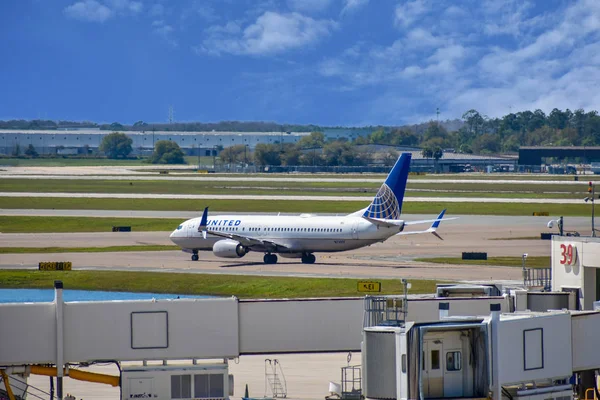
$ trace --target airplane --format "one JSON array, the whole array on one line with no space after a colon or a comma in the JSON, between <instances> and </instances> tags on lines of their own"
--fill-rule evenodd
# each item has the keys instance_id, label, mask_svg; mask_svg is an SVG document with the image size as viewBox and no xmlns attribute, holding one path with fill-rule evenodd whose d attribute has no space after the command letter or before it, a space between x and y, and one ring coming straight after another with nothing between
<instances>
[{"instance_id":1,"label":"airplane","mask_svg":"<svg viewBox=\"0 0 600 400\"><path fill-rule=\"evenodd\" d=\"M241 258L251 251L264 253L264 264L275 264L278 260L277 255L286 258L299 258L304 264L313 264L316 260L314 253L325 252L338 252L356 249L384 241L393 236L430 233L441 239L436 231L445 213L445 209L434 220L406 221L400 219L402 206L410 165L411 153L403 153L399 158L369 206L363 209L345 216L319 216L304 214L298 216L262 215L221 215L208 218L208 206L204 210L203 215L183 222L170 234L170 239L185 252L192 253L192 261L199 261L198 251L212 251L216 256L226 258ZM427 230L403 232L406 226L427 223L433 223Z\"/></svg>"}]
</instances>

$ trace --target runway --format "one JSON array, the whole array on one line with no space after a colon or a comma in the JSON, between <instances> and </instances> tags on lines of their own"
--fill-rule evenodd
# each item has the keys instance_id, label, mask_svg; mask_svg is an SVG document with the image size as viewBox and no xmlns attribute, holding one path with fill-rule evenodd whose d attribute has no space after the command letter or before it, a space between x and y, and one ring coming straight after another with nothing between
<instances>
[{"instance_id":1,"label":"runway","mask_svg":"<svg viewBox=\"0 0 600 400\"><path fill-rule=\"evenodd\" d=\"M0 197L16 198L23 197L66 198L94 198L117 199L147 199L196 200L258 200L267 201L271 200L308 201L353 201L370 202L374 196L308 196L266 195L242 195L208 194L204 195L196 194L157 194L135 193L72 193L50 192L0 192ZM468 197L415 197L405 196L403 201L408 202L434 202L438 203L442 202L461 203L509 203L532 204L581 204L584 202L580 199L555 199L533 198L490 198Z\"/></svg>"},{"instance_id":2,"label":"runway","mask_svg":"<svg viewBox=\"0 0 600 400\"><path fill-rule=\"evenodd\" d=\"M252 252L241 259L224 259L215 257L211 252L200 252L200 262L190 261L190 255L179 251L147 252L34 254L3 254L0 260L0 268L36 268L39 261L72 261L75 269L128 270L145 271L263 275L272 276L332 277L398 279L429 279L459 281L517 281L521 279L521 268L456 265L428 264L413 261L418 257L460 257L462 252L479 251L487 252L489 256L512 256L519 257L524 253L534 256L548 256L550 252L550 241L537 239L541 232L549 231L546 225L550 217L461 216L460 219L443 223L438 231L445 240L439 240L431 235L399 236L369 247L343 253L317 254L317 264L305 265L294 259L281 258L278 264L268 265L262 264L262 254ZM168 238L169 232L106 232L102 233L16 234L0 234L0 247L67 247L131 245L142 244L172 244ZM577 230L582 234L589 234L589 218L565 218L565 230ZM151 212L153 216L160 215L167 216L166 212ZM422 216L409 215L406 219L418 219ZM113 211L101 211L101 213L116 213Z\"/></svg>"}]
</instances>

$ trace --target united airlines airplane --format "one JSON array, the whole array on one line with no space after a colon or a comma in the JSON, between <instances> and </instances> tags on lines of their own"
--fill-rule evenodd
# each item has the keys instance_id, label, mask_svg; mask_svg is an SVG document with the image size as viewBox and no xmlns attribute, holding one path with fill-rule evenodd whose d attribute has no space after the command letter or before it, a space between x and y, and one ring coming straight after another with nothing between
<instances>
[{"instance_id":1,"label":"united airlines airplane","mask_svg":"<svg viewBox=\"0 0 600 400\"><path fill-rule=\"evenodd\" d=\"M446 211L444 209L435 220L405 221L400 219L402 205L411 159L411 153L403 153L396 163L371 203L367 208L345 216L319 216L304 214L297 216L251 215L224 215L208 218L208 206L201 217L188 220L177 227L170 235L171 240L185 251L192 254L192 261L198 261L198 251L212 251L217 257L232 258L241 258L251 251L264 253L264 264L273 264L277 263L277 255L287 258L300 258L302 263L311 264L316 261L315 252L337 252L355 249L383 241L395 235L406 235L424 233L431 233L441 239L436 230ZM403 232L406 226L425 223L433 223L427 230Z\"/></svg>"}]
</instances>

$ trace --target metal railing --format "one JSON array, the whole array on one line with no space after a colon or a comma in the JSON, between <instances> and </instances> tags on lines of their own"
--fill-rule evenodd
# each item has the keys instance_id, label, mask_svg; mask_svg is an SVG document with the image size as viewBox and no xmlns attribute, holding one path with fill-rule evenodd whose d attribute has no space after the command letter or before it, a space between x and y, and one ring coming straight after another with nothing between
<instances>
[{"instance_id":1,"label":"metal railing","mask_svg":"<svg viewBox=\"0 0 600 400\"><path fill-rule=\"evenodd\" d=\"M535 287L538 288L542 287L544 291L551 291L552 279L551 268L523 268L523 285L526 287L531 288Z\"/></svg>"},{"instance_id":2,"label":"metal railing","mask_svg":"<svg viewBox=\"0 0 600 400\"><path fill-rule=\"evenodd\" d=\"M380 325L393 326L400 326L405 322L406 310L405 297L381 296L366 296L364 306L364 316L363 327L382 326Z\"/></svg>"}]
</instances>

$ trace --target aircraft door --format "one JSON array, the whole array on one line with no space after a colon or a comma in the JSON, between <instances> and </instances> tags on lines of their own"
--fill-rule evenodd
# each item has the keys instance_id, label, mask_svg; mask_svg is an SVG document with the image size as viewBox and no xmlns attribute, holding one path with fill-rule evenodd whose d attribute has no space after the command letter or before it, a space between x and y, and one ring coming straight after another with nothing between
<instances>
[{"instance_id":1,"label":"aircraft door","mask_svg":"<svg viewBox=\"0 0 600 400\"><path fill-rule=\"evenodd\" d=\"M358 234L359 222L361 221L357 221L353 223L352 228L352 239L357 239L359 238Z\"/></svg>"},{"instance_id":2,"label":"aircraft door","mask_svg":"<svg viewBox=\"0 0 600 400\"><path fill-rule=\"evenodd\" d=\"M444 363L444 378L443 382L444 388L444 397L463 397L463 376L462 353L461 348L444 350L445 358L443 361Z\"/></svg>"},{"instance_id":3,"label":"aircraft door","mask_svg":"<svg viewBox=\"0 0 600 400\"><path fill-rule=\"evenodd\" d=\"M422 380L424 395L425 398L439 398L444 397L444 378L442 361L443 345L442 340L423 340L423 351Z\"/></svg>"},{"instance_id":4,"label":"aircraft door","mask_svg":"<svg viewBox=\"0 0 600 400\"><path fill-rule=\"evenodd\" d=\"M194 236L194 232L197 231L196 224L191 222L187 224L186 229L187 237L191 238L192 237Z\"/></svg>"}]
</instances>

